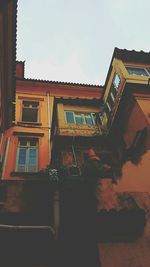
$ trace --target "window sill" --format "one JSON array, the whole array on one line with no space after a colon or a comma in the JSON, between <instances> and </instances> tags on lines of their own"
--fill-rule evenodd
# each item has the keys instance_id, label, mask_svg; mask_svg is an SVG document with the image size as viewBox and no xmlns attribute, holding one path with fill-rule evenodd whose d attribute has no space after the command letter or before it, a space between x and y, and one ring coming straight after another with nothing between
<instances>
[{"instance_id":1,"label":"window sill","mask_svg":"<svg viewBox=\"0 0 150 267\"><path fill-rule=\"evenodd\" d=\"M11 176L13 177L17 176L24 177L28 177L35 176L33 177L37 176L38 172L21 172L13 171L15 172L11 172Z\"/></svg>"},{"instance_id":2,"label":"window sill","mask_svg":"<svg viewBox=\"0 0 150 267\"><path fill-rule=\"evenodd\" d=\"M29 125L36 126L40 126L43 124L39 122L30 122L20 121L16 123L19 125Z\"/></svg>"}]
</instances>

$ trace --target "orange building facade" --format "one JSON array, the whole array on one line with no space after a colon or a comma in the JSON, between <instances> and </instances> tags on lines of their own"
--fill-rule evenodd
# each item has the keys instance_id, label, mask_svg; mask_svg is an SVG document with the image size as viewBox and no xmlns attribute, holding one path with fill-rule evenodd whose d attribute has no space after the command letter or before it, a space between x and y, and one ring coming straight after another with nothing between
<instances>
[{"instance_id":1,"label":"orange building facade","mask_svg":"<svg viewBox=\"0 0 150 267\"><path fill-rule=\"evenodd\" d=\"M149 249L150 223L149 225L150 203L150 181L149 177L150 169L149 165L150 159L150 118L149 105L150 99L149 95L150 83L150 53L123 50L115 48L104 87L100 86L36 80L24 78L24 62L17 62L16 101L16 112L12 127L4 133L0 149L2 163L1 180L35 180L39 177L39 173L47 168L59 170L61 168L67 169L68 177L81 177L82 170L87 158L87 152L92 148L95 152L97 157L101 157L103 163L112 166L111 175L106 175L100 179L99 186L97 212L105 211L109 213L116 211L116 224L119 226L115 228L115 240L112 232L105 240L99 238L98 249L102 267L138 266L149 267L150 258ZM117 232L119 228L121 215L120 211L131 211L131 217L123 217L121 224L126 227L125 219L128 223L131 235L131 218L133 218L134 229L140 222L134 214L134 210L145 211L147 223L140 236L131 241L127 231L128 239L126 239L123 232L127 228L122 228L123 237ZM44 174L39 178L44 180Z\"/></svg>"},{"instance_id":2,"label":"orange building facade","mask_svg":"<svg viewBox=\"0 0 150 267\"><path fill-rule=\"evenodd\" d=\"M56 143L55 139L61 137L68 139L68 137L79 136L90 136L99 135L97 126L95 122L94 113L100 110L98 107L99 97L102 93L102 87L98 86L93 86L42 81L26 79L23 76L24 62L18 62L17 67L17 72L16 101L16 112L15 120L13 123L13 127L6 131L1 144L1 155L3 155L3 162L2 179L23 179L26 177L36 176L39 171L47 167L51 162L51 154L55 143ZM75 117L73 119L83 120L83 124L72 122L68 126L67 119L70 114ZM68 103L73 101L73 106ZM65 101L69 102L64 104Z\"/></svg>"}]
</instances>

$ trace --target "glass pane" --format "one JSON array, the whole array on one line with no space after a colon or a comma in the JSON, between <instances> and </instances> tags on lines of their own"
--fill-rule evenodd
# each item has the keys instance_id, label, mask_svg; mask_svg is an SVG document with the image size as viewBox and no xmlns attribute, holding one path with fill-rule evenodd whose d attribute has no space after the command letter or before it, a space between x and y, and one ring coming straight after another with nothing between
<instances>
[{"instance_id":1,"label":"glass pane","mask_svg":"<svg viewBox=\"0 0 150 267\"><path fill-rule=\"evenodd\" d=\"M26 161L26 148L19 148L18 164L20 165L25 165Z\"/></svg>"},{"instance_id":2,"label":"glass pane","mask_svg":"<svg viewBox=\"0 0 150 267\"><path fill-rule=\"evenodd\" d=\"M73 112L66 111L66 119L68 123L74 123L74 117Z\"/></svg>"},{"instance_id":3,"label":"glass pane","mask_svg":"<svg viewBox=\"0 0 150 267\"><path fill-rule=\"evenodd\" d=\"M83 120L81 115L79 115L75 114L75 120L76 124L83 124Z\"/></svg>"},{"instance_id":4,"label":"glass pane","mask_svg":"<svg viewBox=\"0 0 150 267\"><path fill-rule=\"evenodd\" d=\"M37 108L39 106L39 102L31 102L31 104L33 108Z\"/></svg>"},{"instance_id":5,"label":"glass pane","mask_svg":"<svg viewBox=\"0 0 150 267\"><path fill-rule=\"evenodd\" d=\"M28 101L23 101L23 106L25 107L29 107L30 106L30 102Z\"/></svg>"},{"instance_id":6,"label":"glass pane","mask_svg":"<svg viewBox=\"0 0 150 267\"><path fill-rule=\"evenodd\" d=\"M27 139L25 139L21 138L23 139L19 139L20 144L18 145L21 146L27 146Z\"/></svg>"},{"instance_id":7,"label":"glass pane","mask_svg":"<svg viewBox=\"0 0 150 267\"><path fill-rule=\"evenodd\" d=\"M27 108L23 108L22 117L22 121L33 122L37 122L38 114L38 110L36 109Z\"/></svg>"},{"instance_id":8,"label":"glass pane","mask_svg":"<svg viewBox=\"0 0 150 267\"><path fill-rule=\"evenodd\" d=\"M34 107L32 108L37 107L39 106L39 102L27 101L23 101L23 106L25 107L29 107L31 108Z\"/></svg>"},{"instance_id":9,"label":"glass pane","mask_svg":"<svg viewBox=\"0 0 150 267\"><path fill-rule=\"evenodd\" d=\"M148 76L147 72L144 70L146 69L138 68L127 67L128 73L132 75Z\"/></svg>"},{"instance_id":10,"label":"glass pane","mask_svg":"<svg viewBox=\"0 0 150 267\"><path fill-rule=\"evenodd\" d=\"M91 125L93 125L93 123L92 119L90 115L86 115L85 118L85 120L86 124Z\"/></svg>"},{"instance_id":11,"label":"glass pane","mask_svg":"<svg viewBox=\"0 0 150 267\"><path fill-rule=\"evenodd\" d=\"M30 148L29 151L29 165L36 165L37 159L36 154L37 156L37 149L34 148Z\"/></svg>"},{"instance_id":12,"label":"glass pane","mask_svg":"<svg viewBox=\"0 0 150 267\"><path fill-rule=\"evenodd\" d=\"M31 140L30 141L30 146L37 146L37 140L35 139Z\"/></svg>"},{"instance_id":13,"label":"glass pane","mask_svg":"<svg viewBox=\"0 0 150 267\"><path fill-rule=\"evenodd\" d=\"M115 89L119 89L118 88L120 84L121 80L118 74L116 74L113 81L113 86L114 84Z\"/></svg>"}]
</instances>

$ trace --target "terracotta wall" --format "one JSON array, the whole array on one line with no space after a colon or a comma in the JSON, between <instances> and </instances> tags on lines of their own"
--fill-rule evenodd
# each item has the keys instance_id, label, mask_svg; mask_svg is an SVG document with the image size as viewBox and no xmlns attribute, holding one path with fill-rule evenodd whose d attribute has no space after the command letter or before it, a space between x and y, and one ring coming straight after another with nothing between
<instances>
[{"instance_id":1,"label":"terracotta wall","mask_svg":"<svg viewBox=\"0 0 150 267\"><path fill-rule=\"evenodd\" d=\"M150 261L150 252L149 254L150 248L150 193L138 192L139 193L132 193L132 195L136 201L139 207L144 209L146 213L147 222L142 235L137 237L137 238L129 242L123 240L119 242L107 242L103 243L103 242L99 243L98 246L99 255L101 263L101 267L149 267Z\"/></svg>"}]
</instances>

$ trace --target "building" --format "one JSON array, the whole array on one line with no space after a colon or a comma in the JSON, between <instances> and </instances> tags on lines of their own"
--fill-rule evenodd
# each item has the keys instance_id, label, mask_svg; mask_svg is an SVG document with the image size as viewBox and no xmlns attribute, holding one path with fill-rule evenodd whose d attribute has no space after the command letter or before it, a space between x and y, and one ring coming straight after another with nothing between
<instances>
[{"instance_id":1,"label":"building","mask_svg":"<svg viewBox=\"0 0 150 267\"><path fill-rule=\"evenodd\" d=\"M149 93L150 63L150 53L125 50L115 48L104 87L104 92L102 100L102 110L99 115L99 127L104 128L103 133L107 136L110 143L114 162L117 164L115 168L118 179L114 189L117 202L123 200L122 204L129 208L130 204L132 206L130 216L134 209L132 209L135 204L144 210L146 215L147 221L144 231L139 237L128 241L123 237L118 241L113 242L109 235L107 243L100 242L99 248L102 266L141 266L148 267L150 259L148 242L150 230L149 225L150 184L149 173L150 146L149 107ZM118 225L117 233L124 223L128 226L128 230L123 229L125 234L131 237L138 224L141 219L140 216L135 220L135 213L130 222L130 218L122 213L122 218ZM120 209L119 204L110 204L108 194L106 198L108 208L113 207ZM132 224L133 228L129 235L129 229ZM114 226L111 231L116 231ZM112 222L114 222L114 217L112 217Z\"/></svg>"},{"instance_id":2,"label":"building","mask_svg":"<svg viewBox=\"0 0 150 267\"><path fill-rule=\"evenodd\" d=\"M149 162L150 155L149 122L149 111L150 57L149 53L124 50L115 48L104 86L57 82L28 79L24 78L24 62L17 62L16 71L16 115L13 126L5 131L1 145L1 153L3 161L1 178L5 184L8 180L11 186L7 191L7 197L4 202L4 209L11 212L15 210L19 213L26 211L31 207L37 221L37 225L46 224L52 227L55 232L55 237L59 238L59 230L61 229L60 240L68 252L63 253L78 259L80 254L79 249L84 246L82 255L84 258L82 264L87 266L90 261L97 257L93 252L93 248L97 251L92 236L93 223L90 219L92 212L89 207L91 199L85 201L86 205L83 200L85 188L90 185L95 175L86 173L89 178L89 184L81 182L82 175L89 151L93 157L101 157L102 163L113 166L111 171L102 173L97 192L98 203L97 208L97 236L99 256L102 267L122 266L137 265L148 267L150 259L149 252L149 238L150 230L149 226L150 198ZM32 215L27 221L36 223ZM46 214L41 212L46 206ZM28 196L25 201L22 197L23 195ZM52 204L47 205L49 197ZM94 266L100 266L97 260ZM95 169L88 169L95 174ZM62 184L67 190L62 191ZM48 210L51 215L47 219ZM85 233L81 225L88 231ZM76 262L76 266L80 264Z\"/></svg>"},{"instance_id":3,"label":"building","mask_svg":"<svg viewBox=\"0 0 150 267\"><path fill-rule=\"evenodd\" d=\"M109 135L109 139L113 140L112 145L113 156L120 165L122 172L119 184L120 190L139 191L145 191L150 187L149 174L149 167L148 165L150 153L149 151L150 147L149 140L149 107L148 109L149 101L150 61L150 53L131 51L118 49L116 48L114 52L106 80L105 87L105 92L103 98L103 110L100 114L100 123L105 126L106 135Z\"/></svg>"},{"instance_id":4,"label":"building","mask_svg":"<svg viewBox=\"0 0 150 267\"><path fill-rule=\"evenodd\" d=\"M74 149L80 150L80 147L73 148L76 142L83 143L83 138L88 140L88 136L96 146L96 139L99 134L98 128L96 124L94 114L100 111L99 106L99 98L102 93L102 86L95 86L56 82L52 82L26 79L21 75L23 74L24 62L18 62L17 67L18 71L17 75L16 94L16 118L13 127L6 131L3 143L1 147L2 154L4 154L4 162L2 174L2 179L19 179L26 176L36 176L37 172L47 167L51 161L51 152L54 156L53 161L54 163L55 158L62 158L61 164L65 165L69 156L72 157L70 164L75 164L78 157L78 162L83 163L83 158L81 162L81 155L77 154L75 159ZM6 151L4 146L6 138L9 143ZM85 143L83 150L83 155L87 147ZM64 151L60 146L65 145ZM10 151L13 151L13 158L11 155ZM68 142L68 147L66 147L66 142ZM60 155L60 150L63 156Z\"/></svg>"}]
</instances>

